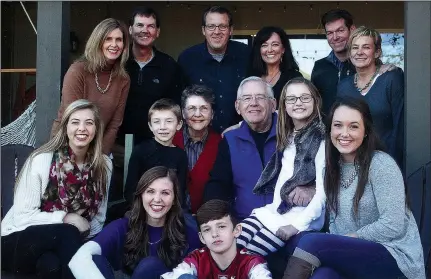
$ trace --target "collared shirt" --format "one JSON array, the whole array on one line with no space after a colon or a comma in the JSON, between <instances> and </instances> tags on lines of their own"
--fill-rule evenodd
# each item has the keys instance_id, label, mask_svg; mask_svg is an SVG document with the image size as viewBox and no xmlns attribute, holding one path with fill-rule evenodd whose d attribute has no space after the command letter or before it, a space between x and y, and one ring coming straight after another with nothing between
<instances>
[{"instance_id":1,"label":"collared shirt","mask_svg":"<svg viewBox=\"0 0 431 279\"><path fill-rule=\"evenodd\" d=\"M208 129L200 141L193 141L189 134L187 126L183 129L184 147L188 158L188 162L189 170L193 169L194 166L203 150L203 149L208 137Z\"/></svg>"},{"instance_id":2,"label":"collared shirt","mask_svg":"<svg viewBox=\"0 0 431 279\"><path fill-rule=\"evenodd\" d=\"M340 71L341 71L343 67L343 63L345 62L340 61L336 56L334 52L335 51L331 51L329 55L328 56L328 60L334 64L338 69Z\"/></svg>"},{"instance_id":3,"label":"collared shirt","mask_svg":"<svg viewBox=\"0 0 431 279\"><path fill-rule=\"evenodd\" d=\"M178 62L182 69L188 85L195 84L204 84L209 87L214 91L215 97L214 117L212 123L212 127L216 132L221 133L227 128L239 122L240 118L236 112L234 104L236 99L238 87L240 83L246 76L246 72L250 50L247 45L234 41L229 41L223 59L219 62L209 53L206 42L191 47L182 52L178 58Z\"/></svg>"}]
</instances>

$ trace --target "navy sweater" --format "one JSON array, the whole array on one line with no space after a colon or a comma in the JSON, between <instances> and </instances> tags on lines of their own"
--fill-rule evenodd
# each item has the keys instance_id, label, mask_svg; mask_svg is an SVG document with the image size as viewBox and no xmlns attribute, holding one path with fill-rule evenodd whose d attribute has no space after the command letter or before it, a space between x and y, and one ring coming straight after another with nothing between
<instances>
[{"instance_id":1,"label":"navy sweater","mask_svg":"<svg viewBox=\"0 0 431 279\"><path fill-rule=\"evenodd\" d=\"M404 72L399 68L386 72L377 78L375 82L364 97L359 93L354 84L354 76L351 76L341 81L338 87L337 96L347 96L359 98L364 100L368 103L373 120L374 126L382 142L385 146L387 151L397 162L402 169L403 167L404 133Z\"/></svg>"}]
</instances>

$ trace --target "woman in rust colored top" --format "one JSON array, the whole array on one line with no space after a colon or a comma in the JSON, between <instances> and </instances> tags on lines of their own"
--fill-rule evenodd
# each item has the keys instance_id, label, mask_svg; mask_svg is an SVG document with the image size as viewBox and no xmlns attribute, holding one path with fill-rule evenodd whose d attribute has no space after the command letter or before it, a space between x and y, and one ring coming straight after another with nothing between
<instances>
[{"instance_id":1,"label":"woman in rust colored top","mask_svg":"<svg viewBox=\"0 0 431 279\"><path fill-rule=\"evenodd\" d=\"M54 120L51 135L56 132L64 110L69 104L78 99L86 99L96 104L99 108L104 127L103 148L103 153L109 154L114 143L118 129L122 122L125 106L130 85L130 79L124 67L129 55L129 40L126 26L120 21L112 18L108 18L99 23L95 28L90 36L86 45L84 55L70 66L64 78L62 93L62 97L57 119Z\"/></svg>"}]
</instances>

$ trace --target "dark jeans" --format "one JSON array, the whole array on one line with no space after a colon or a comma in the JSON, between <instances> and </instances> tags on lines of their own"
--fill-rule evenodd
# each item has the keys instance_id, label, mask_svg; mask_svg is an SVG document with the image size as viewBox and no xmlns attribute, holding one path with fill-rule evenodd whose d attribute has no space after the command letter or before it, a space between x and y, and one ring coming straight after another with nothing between
<instances>
[{"instance_id":1,"label":"dark jeans","mask_svg":"<svg viewBox=\"0 0 431 279\"><path fill-rule=\"evenodd\" d=\"M10 272L27 274L28 273L36 273L39 278L51 279L66 278L64 279L74 278L68 266L69 261L80 247L82 243L82 239L79 231L75 226L67 224L52 224L48 225L43 225L31 226L22 231L13 233L9 235L1 237L2 244L1 248L1 259L2 269Z\"/></svg>"},{"instance_id":2,"label":"dark jeans","mask_svg":"<svg viewBox=\"0 0 431 279\"><path fill-rule=\"evenodd\" d=\"M141 260L133 272L131 279L159 279L161 275L165 273L170 271L160 259L154 256L150 256L145 258ZM99 255L93 255L93 260L99 270L103 275L107 279L113 279L115 278L113 269L106 257Z\"/></svg>"},{"instance_id":3,"label":"dark jeans","mask_svg":"<svg viewBox=\"0 0 431 279\"><path fill-rule=\"evenodd\" d=\"M345 278L352 279L356 278L367 279L396 279L405 277L398 267L396 261L384 246L378 243L361 239L337 235L321 233L308 233L301 238L296 248L298 248L315 256L320 260L321 266L314 271L312 279L326 279Z\"/></svg>"}]
</instances>

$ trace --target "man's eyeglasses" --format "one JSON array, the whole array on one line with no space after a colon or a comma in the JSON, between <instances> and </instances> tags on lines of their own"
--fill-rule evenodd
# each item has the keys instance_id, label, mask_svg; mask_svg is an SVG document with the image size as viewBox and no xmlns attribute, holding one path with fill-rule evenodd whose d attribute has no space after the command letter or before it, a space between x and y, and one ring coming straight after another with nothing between
<instances>
[{"instance_id":1,"label":"man's eyeglasses","mask_svg":"<svg viewBox=\"0 0 431 279\"><path fill-rule=\"evenodd\" d=\"M210 31L213 31L218 27L220 31L226 31L229 27L229 25L222 25L224 24L217 25L211 24L209 25L205 25L205 28Z\"/></svg>"},{"instance_id":2,"label":"man's eyeglasses","mask_svg":"<svg viewBox=\"0 0 431 279\"><path fill-rule=\"evenodd\" d=\"M261 102L268 99L269 97L265 95L261 94L259 94L254 96L252 95L246 95L239 98L237 99L240 100L246 104L250 103L253 99L254 98L257 102Z\"/></svg>"},{"instance_id":3,"label":"man's eyeglasses","mask_svg":"<svg viewBox=\"0 0 431 279\"><path fill-rule=\"evenodd\" d=\"M198 111L202 114L208 114L210 110L210 108L206 106L194 107L196 106L191 106L186 108L187 112L191 115L196 113L196 111Z\"/></svg>"},{"instance_id":4,"label":"man's eyeglasses","mask_svg":"<svg viewBox=\"0 0 431 279\"><path fill-rule=\"evenodd\" d=\"M286 103L289 104L294 104L296 103L298 99L303 103L308 103L313 99L312 95L308 94L304 94L299 97L293 96L287 96L285 100Z\"/></svg>"}]
</instances>

